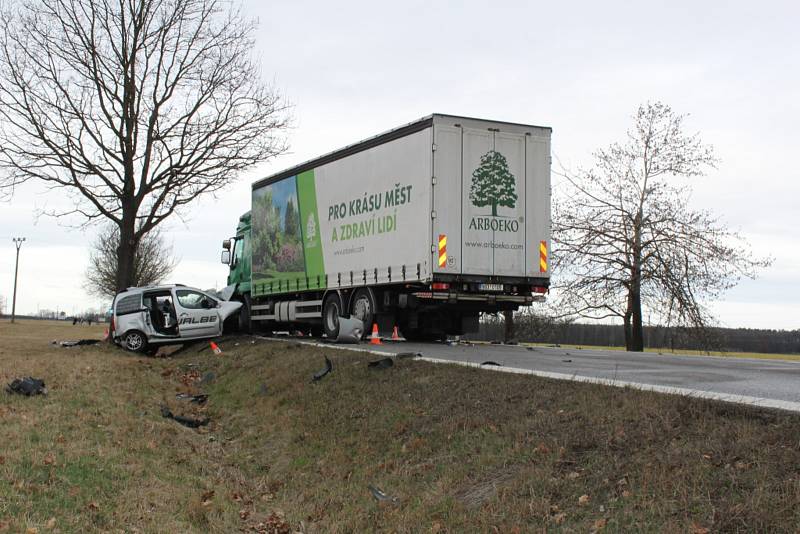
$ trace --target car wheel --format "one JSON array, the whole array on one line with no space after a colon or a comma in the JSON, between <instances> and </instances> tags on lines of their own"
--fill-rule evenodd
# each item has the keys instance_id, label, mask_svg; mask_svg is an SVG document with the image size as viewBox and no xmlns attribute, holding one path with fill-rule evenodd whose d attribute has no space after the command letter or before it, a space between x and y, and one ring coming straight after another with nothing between
<instances>
[{"instance_id":1,"label":"car wheel","mask_svg":"<svg viewBox=\"0 0 800 534\"><path fill-rule=\"evenodd\" d=\"M338 337L339 331L339 318L342 312L342 303L338 293L330 293L325 299L323 306L323 329L325 334L329 340L334 340Z\"/></svg>"},{"instance_id":2,"label":"car wheel","mask_svg":"<svg viewBox=\"0 0 800 534\"><path fill-rule=\"evenodd\" d=\"M364 325L364 336L372 332L372 326L375 320L376 312L376 307L374 294L372 290L368 288L359 288L354 294L351 300L350 312L352 317L358 318Z\"/></svg>"},{"instance_id":3,"label":"car wheel","mask_svg":"<svg viewBox=\"0 0 800 534\"><path fill-rule=\"evenodd\" d=\"M126 333L123 338L123 344L124 348L130 351L138 353L142 353L146 352L148 345L146 335L139 331L134 330Z\"/></svg>"}]
</instances>

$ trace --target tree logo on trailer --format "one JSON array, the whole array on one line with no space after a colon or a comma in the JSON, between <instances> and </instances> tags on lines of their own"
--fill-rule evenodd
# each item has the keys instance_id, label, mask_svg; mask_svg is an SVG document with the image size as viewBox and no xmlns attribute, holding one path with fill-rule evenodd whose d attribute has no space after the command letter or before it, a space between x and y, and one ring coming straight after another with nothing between
<instances>
[{"instance_id":1,"label":"tree logo on trailer","mask_svg":"<svg viewBox=\"0 0 800 534\"><path fill-rule=\"evenodd\" d=\"M516 181L514 175L508 170L508 163L505 156L495 150L491 150L481 157L480 165L472 172L472 182L470 190L470 200L474 206L479 207L492 206L491 216L496 218L498 206L514 208L518 197L515 190Z\"/></svg>"},{"instance_id":2,"label":"tree logo on trailer","mask_svg":"<svg viewBox=\"0 0 800 534\"><path fill-rule=\"evenodd\" d=\"M310 213L307 219L306 235L309 242L311 242L315 239L316 235L316 223L312 213Z\"/></svg>"}]
</instances>

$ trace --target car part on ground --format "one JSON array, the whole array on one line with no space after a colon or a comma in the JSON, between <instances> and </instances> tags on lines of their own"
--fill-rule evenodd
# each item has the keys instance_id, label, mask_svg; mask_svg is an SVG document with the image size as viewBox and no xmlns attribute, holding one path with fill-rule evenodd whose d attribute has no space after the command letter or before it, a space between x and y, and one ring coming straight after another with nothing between
<instances>
[{"instance_id":1,"label":"car part on ground","mask_svg":"<svg viewBox=\"0 0 800 534\"><path fill-rule=\"evenodd\" d=\"M332 372L333 368L332 363L329 358L325 355L325 368L314 374L312 378L312 382L316 382L319 381L327 375Z\"/></svg>"},{"instance_id":2,"label":"car part on ground","mask_svg":"<svg viewBox=\"0 0 800 534\"><path fill-rule=\"evenodd\" d=\"M394 363L392 358L388 357L377 360L368 362L368 367L371 368L380 369L378 370L387 369L393 367Z\"/></svg>"},{"instance_id":3,"label":"car part on ground","mask_svg":"<svg viewBox=\"0 0 800 534\"><path fill-rule=\"evenodd\" d=\"M207 394L198 394L194 395L186 393L176 393L176 399L181 400L187 400L192 403L199 404L204 404L207 402L209 395Z\"/></svg>"},{"instance_id":4,"label":"car part on ground","mask_svg":"<svg viewBox=\"0 0 800 534\"><path fill-rule=\"evenodd\" d=\"M82 339L73 341L69 340L63 341L57 341L53 340L51 344L56 345L63 347L85 346L94 345L99 343L103 340L91 339Z\"/></svg>"},{"instance_id":5,"label":"car part on ground","mask_svg":"<svg viewBox=\"0 0 800 534\"><path fill-rule=\"evenodd\" d=\"M397 503L399 498L386 494L382 489L371 485L367 485L368 488L372 495L377 501L382 502L386 502Z\"/></svg>"},{"instance_id":6,"label":"car part on ground","mask_svg":"<svg viewBox=\"0 0 800 534\"><path fill-rule=\"evenodd\" d=\"M162 417L174 420L180 424L189 428L197 428L201 426L205 426L209 424L210 420L209 418L192 418L173 414L169 408L165 405L161 405L161 411Z\"/></svg>"},{"instance_id":7,"label":"car part on ground","mask_svg":"<svg viewBox=\"0 0 800 534\"><path fill-rule=\"evenodd\" d=\"M338 317L338 329L337 336L334 338L337 343L359 343L364 334L364 322L355 317Z\"/></svg>"},{"instance_id":8,"label":"car part on ground","mask_svg":"<svg viewBox=\"0 0 800 534\"><path fill-rule=\"evenodd\" d=\"M6 386L6 392L11 393L18 394L26 396L47 395L47 389L43 380L30 377L24 377L20 379L15 379Z\"/></svg>"}]
</instances>

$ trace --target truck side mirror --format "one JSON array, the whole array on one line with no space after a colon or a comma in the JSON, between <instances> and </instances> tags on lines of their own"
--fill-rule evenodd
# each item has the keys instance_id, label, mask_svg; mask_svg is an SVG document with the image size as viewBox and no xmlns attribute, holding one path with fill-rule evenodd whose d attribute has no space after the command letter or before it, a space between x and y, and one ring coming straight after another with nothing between
<instances>
[{"instance_id":1,"label":"truck side mirror","mask_svg":"<svg viewBox=\"0 0 800 534\"><path fill-rule=\"evenodd\" d=\"M221 263L226 264L230 264L231 254L229 250L223 250L221 254Z\"/></svg>"},{"instance_id":2,"label":"truck side mirror","mask_svg":"<svg viewBox=\"0 0 800 534\"><path fill-rule=\"evenodd\" d=\"M223 241L222 246L224 250L230 250L231 248L231 240L229 239L227 239Z\"/></svg>"}]
</instances>

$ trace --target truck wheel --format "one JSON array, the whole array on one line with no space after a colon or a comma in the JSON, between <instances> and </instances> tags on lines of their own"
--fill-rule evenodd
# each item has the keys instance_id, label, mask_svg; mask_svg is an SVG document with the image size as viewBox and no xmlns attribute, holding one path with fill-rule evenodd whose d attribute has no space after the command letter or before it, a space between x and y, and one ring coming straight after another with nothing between
<instances>
[{"instance_id":1,"label":"truck wheel","mask_svg":"<svg viewBox=\"0 0 800 534\"><path fill-rule=\"evenodd\" d=\"M339 329L339 318L342 312L342 303L338 293L330 293L325 299L323 306L323 326L324 332L329 340L333 340L338 337Z\"/></svg>"},{"instance_id":2,"label":"truck wheel","mask_svg":"<svg viewBox=\"0 0 800 534\"><path fill-rule=\"evenodd\" d=\"M148 346L147 339L144 333L134 330L126 333L123 338L123 345L127 350L138 353L142 353L146 352Z\"/></svg>"},{"instance_id":3,"label":"truck wheel","mask_svg":"<svg viewBox=\"0 0 800 534\"><path fill-rule=\"evenodd\" d=\"M364 337L372 331L372 325L375 319L376 305L373 291L369 288L358 288L351 299L350 311L351 316L357 318L363 322L364 326Z\"/></svg>"},{"instance_id":4,"label":"truck wheel","mask_svg":"<svg viewBox=\"0 0 800 534\"><path fill-rule=\"evenodd\" d=\"M244 304L240 309L238 316L238 322L237 329L239 332L248 334L252 333L251 312L251 300L249 295L245 294L240 301Z\"/></svg>"}]
</instances>

